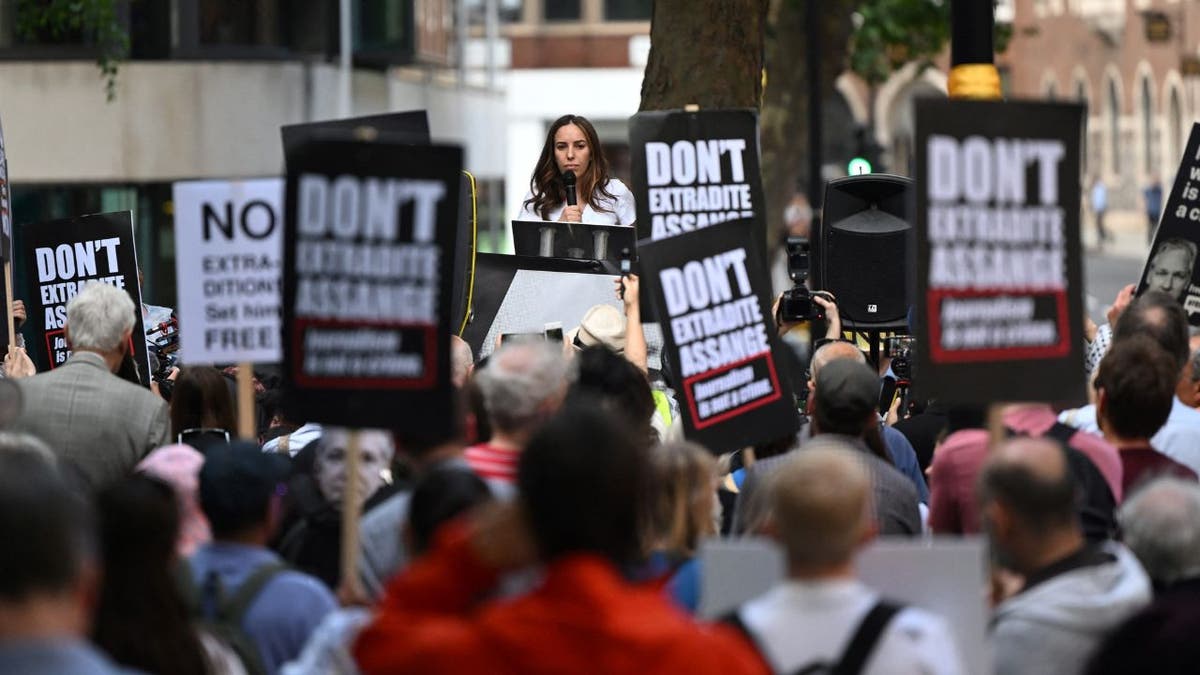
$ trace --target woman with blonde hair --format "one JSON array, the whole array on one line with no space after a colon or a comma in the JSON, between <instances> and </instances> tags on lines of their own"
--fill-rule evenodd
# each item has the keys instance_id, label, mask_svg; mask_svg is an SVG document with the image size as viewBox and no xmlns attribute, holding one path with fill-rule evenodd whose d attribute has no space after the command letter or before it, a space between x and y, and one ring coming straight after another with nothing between
<instances>
[{"instance_id":1,"label":"woman with blonde hair","mask_svg":"<svg viewBox=\"0 0 1200 675\"><path fill-rule=\"evenodd\" d=\"M700 570L695 556L700 540L717 533L715 516L717 477L717 465L712 455L701 446L686 441L657 445L650 453L653 495L649 501L645 535L651 571L668 578L666 589L677 604L691 612L696 612L699 598Z\"/></svg>"}]
</instances>

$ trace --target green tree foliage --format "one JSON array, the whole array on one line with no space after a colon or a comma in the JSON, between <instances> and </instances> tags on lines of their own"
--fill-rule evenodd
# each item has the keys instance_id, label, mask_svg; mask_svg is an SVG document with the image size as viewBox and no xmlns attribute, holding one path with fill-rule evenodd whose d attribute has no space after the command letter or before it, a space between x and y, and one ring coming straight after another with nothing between
<instances>
[{"instance_id":1,"label":"green tree foliage","mask_svg":"<svg viewBox=\"0 0 1200 675\"><path fill-rule=\"evenodd\" d=\"M117 0L17 0L17 31L22 39L33 42L60 42L70 39L94 46L97 50L97 63L104 81L108 102L114 100L116 95L116 80L120 62L128 57L130 50L129 36L117 13Z\"/></svg>"},{"instance_id":2,"label":"green tree foliage","mask_svg":"<svg viewBox=\"0 0 1200 675\"><path fill-rule=\"evenodd\" d=\"M854 19L856 27L848 46L849 68L871 85L881 84L895 71L912 61L928 63L946 47L950 38L950 0L865 0L858 5ZM1011 35L1011 25L998 24L994 38L996 51L1003 52Z\"/></svg>"}]
</instances>

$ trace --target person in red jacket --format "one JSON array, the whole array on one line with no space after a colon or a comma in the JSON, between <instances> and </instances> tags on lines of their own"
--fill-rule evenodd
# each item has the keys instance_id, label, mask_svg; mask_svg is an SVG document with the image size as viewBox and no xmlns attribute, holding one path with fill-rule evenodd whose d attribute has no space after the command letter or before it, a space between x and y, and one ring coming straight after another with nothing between
<instances>
[{"instance_id":1,"label":"person in red jacket","mask_svg":"<svg viewBox=\"0 0 1200 675\"><path fill-rule=\"evenodd\" d=\"M353 654L365 675L403 673L624 674L673 673L733 675L770 672L755 650L731 627L699 624L673 606L657 584L634 584L623 574L642 557L641 524L649 474L644 446L594 403L580 401L568 406L533 438L521 456L518 468L519 499L454 523L438 533L433 549L391 582L375 620L358 636ZM483 601L503 573L537 562L543 564L543 582L526 596L502 602Z\"/></svg>"}]
</instances>

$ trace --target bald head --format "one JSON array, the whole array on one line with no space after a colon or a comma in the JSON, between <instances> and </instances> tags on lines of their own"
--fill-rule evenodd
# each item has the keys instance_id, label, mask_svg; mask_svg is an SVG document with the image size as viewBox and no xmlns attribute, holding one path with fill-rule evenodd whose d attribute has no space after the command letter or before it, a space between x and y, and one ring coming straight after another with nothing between
<instances>
[{"instance_id":1,"label":"bald head","mask_svg":"<svg viewBox=\"0 0 1200 675\"><path fill-rule=\"evenodd\" d=\"M462 388L474 367L474 358L470 345L458 335L451 335L450 344L451 382L457 388Z\"/></svg>"},{"instance_id":2,"label":"bald head","mask_svg":"<svg viewBox=\"0 0 1200 675\"><path fill-rule=\"evenodd\" d=\"M818 348L812 358L810 366L811 381L815 382L819 371L825 365L834 360L851 359L859 363L866 364L866 358L860 349L852 343L841 341L833 341L825 344Z\"/></svg>"},{"instance_id":3,"label":"bald head","mask_svg":"<svg viewBox=\"0 0 1200 675\"><path fill-rule=\"evenodd\" d=\"M1065 450L1054 441L1042 438L1023 437L1008 441L993 451L980 476L978 494L983 509L994 503L1002 507L1024 529L1034 535L1041 535L1073 528L1078 530L1076 484L1070 469Z\"/></svg>"},{"instance_id":4,"label":"bald head","mask_svg":"<svg viewBox=\"0 0 1200 675\"><path fill-rule=\"evenodd\" d=\"M821 447L802 451L775 471L770 477L768 504L770 519L777 537L784 546L793 572L814 571L848 563L858 547L870 533L873 519L871 507L871 481L858 453L844 444L826 444Z\"/></svg>"}]
</instances>

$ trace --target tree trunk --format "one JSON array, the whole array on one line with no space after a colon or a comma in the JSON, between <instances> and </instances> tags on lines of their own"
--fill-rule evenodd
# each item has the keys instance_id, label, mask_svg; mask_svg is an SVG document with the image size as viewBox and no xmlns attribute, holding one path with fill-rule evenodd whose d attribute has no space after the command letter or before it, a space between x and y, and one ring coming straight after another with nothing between
<instances>
[{"instance_id":1,"label":"tree trunk","mask_svg":"<svg viewBox=\"0 0 1200 675\"><path fill-rule=\"evenodd\" d=\"M642 86L640 110L664 110L696 104L703 108L758 107L761 99L764 38L769 0L655 0L651 28L651 47Z\"/></svg>"},{"instance_id":2,"label":"tree trunk","mask_svg":"<svg viewBox=\"0 0 1200 675\"><path fill-rule=\"evenodd\" d=\"M809 122L805 44L807 30L803 0L772 0L766 47L768 80L760 120L761 158L767 211L768 243L773 246L780 241L784 230L783 211L796 191L806 192L808 173L806 159L809 154L807 129ZM847 43L852 27L849 19L855 3L851 0L825 0L822 16L822 91L825 98L834 94L833 82L845 68ZM814 226L818 223L814 213Z\"/></svg>"}]
</instances>

